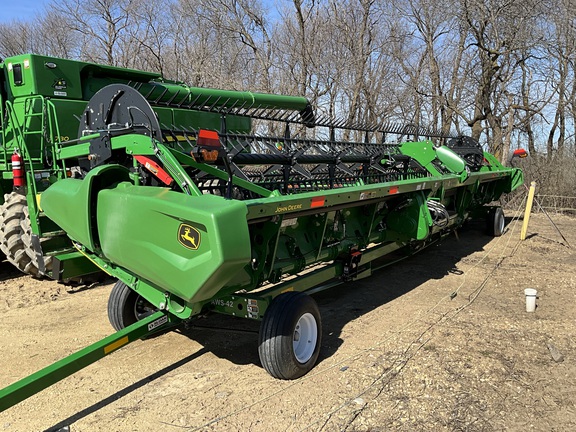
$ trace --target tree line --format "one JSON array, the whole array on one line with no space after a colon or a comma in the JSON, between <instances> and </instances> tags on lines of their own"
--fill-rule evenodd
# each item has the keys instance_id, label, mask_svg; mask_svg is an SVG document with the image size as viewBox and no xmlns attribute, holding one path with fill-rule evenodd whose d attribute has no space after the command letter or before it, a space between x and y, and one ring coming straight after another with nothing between
<instances>
[{"instance_id":1,"label":"tree line","mask_svg":"<svg viewBox=\"0 0 576 432\"><path fill-rule=\"evenodd\" d=\"M512 149L523 146L533 155L550 159L560 154L573 154L576 117L576 0L275 0L167 0L160 2L145 0L50 0L36 16L25 17L0 25L0 57L30 52L83 60L162 73L166 78L183 81L190 85L300 95L305 95L325 114L368 123L395 121L426 126L475 137L502 160L506 160Z\"/></svg>"}]
</instances>

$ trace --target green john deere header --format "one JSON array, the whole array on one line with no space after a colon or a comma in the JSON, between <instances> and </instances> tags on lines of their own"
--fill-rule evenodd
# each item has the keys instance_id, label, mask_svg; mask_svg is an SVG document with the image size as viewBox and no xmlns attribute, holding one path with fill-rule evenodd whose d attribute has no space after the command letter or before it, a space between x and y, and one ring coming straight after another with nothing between
<instances>
[{"instance_id":1,"label":"green john deere header","mask_svg":"<svg viewBox=\"0 0 576 432\"><path fill-rule=\"evenodd\" d=\"M52 153L53 164L43 188L34 182L35 165L27 161L27 204L31 218L44 218L67 239L68 251L53 256L60 275L71 261L86 262L118 279L110 295L108 310L111 325L120 332L39 373L0 392L0 409L5 408L141 336L211 311L260 321L259 352L263 367L276 378L297 379L315 366L321 344L322 332L320 312L309 293L367 276L376 269L375 259L400 250L409 255L444 237L472 217L485 217L489 235L501 236L506 225L501 207L489 205L522 184L522 171L505 167L470 137L444 135L417 127L389 124L374 127L317 117L306 98L191 88L139 72L26 55L5 61L22 64L22 80L26 83L25 60L56 82L76 83L69 90L88 102L70 101L54 93L38 96L55 120L68 116L67 105L78 107L78 134L44 144ZM252 119L271 124L259 130L278 130L278 134L264 135L251 132ZM342 129L351 129L350 136L362 136L358 141L336 140ZM24 108L21 117L23 125L32 118ZM54 86L34 91L55 92ZM100 87L103 79L115 81Z\"/></svg>"}]
</instances>

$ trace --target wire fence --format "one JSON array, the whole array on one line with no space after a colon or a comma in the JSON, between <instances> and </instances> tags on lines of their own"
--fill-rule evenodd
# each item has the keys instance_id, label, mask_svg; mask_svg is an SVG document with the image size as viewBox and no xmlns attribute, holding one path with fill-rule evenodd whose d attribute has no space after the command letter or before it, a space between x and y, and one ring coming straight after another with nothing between
<instances>
[{"instance_id":1,"label":"wire fence","mask_svg":"<svg viewBox=\"0 0 576 432\"><path fill-rule=\"evenodd\" d=\"M572 216L576 216L576 196L551 195L549 194L536 194L534 198L534 203L532 209L533 212L538 213L542 212L571 215ZM500 198L500 203L503 207L508 208L515 206L518 201L524 198L527 193L527 188L520 188L511 194L505 195Z\"/></svg>"},{"instance_id":2,"label":"wire fence","mask_svg":"<svg viewBox=\"0 0 576 432\"><path fill-rule=\"evenodd\" d=\"M576 196L545 195L537 194L535 197L537 202L533 210L539 212L542 208L548 212L563 213L576 215Z\"/></svg>"}]
</instances>

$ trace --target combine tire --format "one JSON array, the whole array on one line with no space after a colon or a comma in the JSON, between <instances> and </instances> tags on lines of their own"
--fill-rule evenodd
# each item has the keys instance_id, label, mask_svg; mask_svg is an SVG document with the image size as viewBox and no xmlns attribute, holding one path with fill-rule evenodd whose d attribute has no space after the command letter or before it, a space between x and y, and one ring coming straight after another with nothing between
<instances>
[{"instance_id":1,"label":"combine tire","mask_svg":"<svg viewBox=\"0 0 576 432\"><path fill-rule=\"evenodd\" d=\"M494 207L489 210L487 217L487 231L490 236L497 237L501 236L503 234L505 226L505 219L503 211L501 207Z\"/></svg>"},{"instance_id":2,"label":"combine tire","mask_svg":"<svg viewBox=\"0 0 576 432\"><path fill-rule=\"evenodd\" d=\"M155 312L156 309L146 300L121 281L117 281L111 291L108 302L108 313L109 321L115 330L118 331L138 321Z\"/></svg>"},{"instance_id":3,"label":"combine tire","mask_svg":"<svg viewBox=\"0 0 576 432\"><path fill-rule=\"evenodd\" d=\"M0 207L0 249L6 256L9 262L24 273L37 277L43 277L38 268L42 267L40 260L43 260L43 266L46 272L51 269L51 257L37 255L32 245L32 234L27 204L25 196L13 192L4 196L4 203Z\"/></svg>"},{"instance_id":4,"label":"combine tire","mask_svg":"<svg viewBox=\"0 0 576 432\"><path fill-rule=\"evenodd\" d=\"M260 328L259 337L259 354L262 365L273 377L288 380L301 377L313 368L317 360L319 353L322 333L320 313L316 303L311 297L302 293L291 292L279 295L272 303L266 312Z\"/></svg>"}]
</instances>

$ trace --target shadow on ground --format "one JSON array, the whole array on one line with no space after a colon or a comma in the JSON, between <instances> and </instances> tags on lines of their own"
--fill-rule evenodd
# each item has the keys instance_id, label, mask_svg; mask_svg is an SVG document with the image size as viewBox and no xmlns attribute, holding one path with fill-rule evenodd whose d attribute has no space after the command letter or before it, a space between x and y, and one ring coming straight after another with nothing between
<instances>
[{"instance_id":1,"label":"shadow on ground","mask_svg":"<svg viewBox=\"0 0 576 432\"><path fill-rule=\"evenodd\" d=\"M452 234L441 242L433 244L414 255L378 270L368 278L352 282L344 283L331 289L313 295L318 304L322 316L323 338L319 361L326 359L334 354L342 342L340 335L345 325L351 321L406 294L430 279L440 279L451 273L458 272L456 264L467 256L482 249L492 239L483 232L484 223L473 222L460 229L457 236ZM258 338L259 322L227 316L216 314L197 319L189 328L179 328L177 331L203 345L202 349L148 376L49 428L45 432L65 431L67 426L93 413L139 388L192 361L209 352L238 365L254 364L260 365L258 354ZM399 256L387 256L386 260L395 261ZM375 267L386 263L382 261L374 263Z\"/></svg>"}]
</instances>

